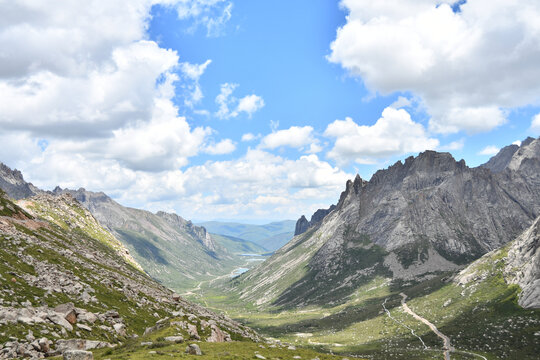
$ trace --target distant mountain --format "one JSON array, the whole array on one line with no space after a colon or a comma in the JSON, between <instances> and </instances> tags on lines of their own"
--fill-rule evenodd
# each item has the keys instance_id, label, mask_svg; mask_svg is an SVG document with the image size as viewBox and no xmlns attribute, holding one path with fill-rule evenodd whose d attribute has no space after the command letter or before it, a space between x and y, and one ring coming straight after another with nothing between
<instances>
[{"instance_id":1,"label":"distant mountain","mask_svg":"<svg viewBox=\"0 0 540 360\"><path fill-rule=\"evenodd\" d=\"M295 222L291 220L278 221L263 225L258 225L229 222L211 221L198 223L198 225L203 226L211 233L229 236L245 240L250 241L262 247L268 251L272 252L278 249L287 243L294 236L295 226Z\"/></svg>"},{"instance_id":2,"label":"distant mountain","mask_svg":"<svg viewBox=\"0 0 540 360\"><path fill-rule=\"evenodd\" d=\"M97 218L100 223L108 229L126 246L141 265L153 278L157 279L167 286L179 291L196 287L199 282L230 272L243 261L229 252L224 247L217 244L204 227L197 226L175 214L163 212L152 213L147 211L122 206L103 193L95 193L84 189L72 190L56 188L54 194L69 194L79 201Z\"/></svg>"},{"instance_id":3,"label":"distant mountain","mask_svg":"<svg viewBox=\"0 0 540 360\"><path fill-rule=\"evenodd\" d=\"M375 173L368 183L358 176L352 181L348 181L335 209L325 216L321 222L294 238L264 263L233 281L235 290L243 299L260 305L288 307L312 304L329 304L342 301L362 284L377 276L392 277L394 281L425 280L441 272L457 270L488 252L501 247L525 230L540 213L540 139L525 140L513 153L511 159L500 162L495 173L486 166L468 168L463 160L457 162L450 154L427 151Z\"/></svg>"},{"instance_id":4,"label":"distant mountain","mask_svg":"<svg viewBox=\"0 0 540 360\"><path fill-rule=\"evenodd\" d=\"M262 254L268 251L266 249L250 241L230 236L215 234L211 234L211 235L215 242L226 249L229 253L234 254Z\"/></svg>"}]
</instances>

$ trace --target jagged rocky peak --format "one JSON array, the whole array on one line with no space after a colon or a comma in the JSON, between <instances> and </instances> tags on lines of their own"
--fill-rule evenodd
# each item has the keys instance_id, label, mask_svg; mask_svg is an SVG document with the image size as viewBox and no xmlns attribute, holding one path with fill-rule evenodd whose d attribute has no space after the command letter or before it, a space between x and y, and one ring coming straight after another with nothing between
<instances>
[{"instance_id":1,"label":"jagged rocky peak","mask_svg":"<svg viewBox=\"0 0 540 360\"><path fill-rule=\"evenodd\" d=\"M346 189L341 194L338 203L336 207L340 209L355 198L360 195L363 188L367 186L368 182L361 178L359 174L357 174L354 180L348 180L346 183Z\"/></svg>"},{"instance_id":2,"label":"jagged rocky peak","mask_svg":"<svg viewBox=\"0 0 540 360\"><path fill-rule=\"evenodd\" d=\"M480 167L486 168L490 170L495 173L501 172L505 169L512 159L512 158L515 153L519 148L519 146L515 144L512 144L501 149L496 155L489 159L489 161Z\"/></svg>"},{"instance_id":3,"label":"jagged rocky peak","mask_svg":"<svg viewBox=\"0 0 540 360\"><path fill-rule=\"evenodd\" d=\"M25 181L22 174L19 170L15 169L13 170L4 164L0 162L0 188L4 190L7 196L13 199L18 200L32 196L40 192L41 191L32 184Z\"/></svg>"},{"instance_id":4,"label":"jagged rocky peak","mask_svg":"<svg viewBox=\"0 0 540 360\"><path fill-rule=\"evenodd\" d=\"M537 139L527 138L522 144L512 157L510 161L507 166L507 168L513 171L521 170L522 165L527 163L529 168L531 166L530 162L535 162L537 168L540 163L539 156L540 158L540 137Z\"/></svg>"},{"instance_id":5,"label":"jagged rocky peak","mask_svg":"<svg viewBox=\"0 0 540 360\"><path fill-rule=\"evenodd\" d=\"M312 216L309 222L303 214L296 224L294 236L296 236L306 232L308 229L321 223L326 216L336 208L336 205L332 205L327 209L318 209Z\"/></svg>"},{"instance_id":6,"label":"jagged rocky peak","mask_svg":"<svg viewBox=\"0 0 540 360\"><path fill-rule=\"evenodd\" d=\"M536 156L538 156L537 139L531 137L527 137L526 139L522 141L520 145L514 144L503 147L496 155L489 159L489 161L479 167L486 168L490 170L495 173L499 173L505 170L511 163L514 158L521 158L524 154L528 154L536 152ZM534 141L535 143L529 150L529 145L533 143ZM517 163L514 159L514 168Z\"/></svg>"}]
</instances>

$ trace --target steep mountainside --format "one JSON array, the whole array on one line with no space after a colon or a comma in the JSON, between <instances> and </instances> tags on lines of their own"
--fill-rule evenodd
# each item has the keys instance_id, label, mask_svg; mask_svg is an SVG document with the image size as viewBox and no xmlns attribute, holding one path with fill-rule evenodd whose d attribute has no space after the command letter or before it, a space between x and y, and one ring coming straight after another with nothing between
<instances>
[{"instance_id":1,"label":"steep mountainside","mask_svg":"<svg viewBox=\"0 0 540 360\"><path fill-rule=\"evenodd\" d=\"M36 217L10 201L0 189L0 358L38 358L59 354L69 349L91 349L116 346L138 336L167 327L168 334L177 337L164 341L177 342L183 339L199 339L209 341L224 341L259 338L253 331L227 318L184 300L140 271L127 252L112 235L98 225L93 217L77 202L68 195L57 196L41 195L22 202Z\"/></svg>"},{"instance_id":2,"label":"steep mountainside","mask_svg":"<svg viewBox=\"0 0 540 360\"><path fill-rule=\"evenodd\" d=\"M287 243L294 236L295 222L291 220L284 220L286 221L275 222L263 225L244 224L240 223L213 221L204 222L197 224L206 228L211 233L234 237L252 242L264 248L268 251L272 252L278 249Z\"/></svg>"},{"instance_id":3,"label":"steep mountainside","mask_svg":"<svg viewBox=\"0 0 540 360\"><path fill-rule=\"evenodd\" d=\"M241 261L216 243L204 227L199 227L175 214L160 212L154 214L148 211L125 207L116 202L103 193L95 193L83 189L71 190L56 188L54 194L70 194L92 213L101 224L112 232L130 251L133 256L152 277L159 280L165 285L174 289L181 290L196 287L199 282L210 279L216 276L231 272Z\"/></svg>"},{"instance_id":4,"label":"steep mountainside","mask_svg":"<svg viewBox=\"0 0 540 360\"><path fill-rule=\"evenodd\" d=\"M427 151L374 174L368 183L358 176L347 184L335 209L324 218L320 224L297 236L268 260L255 269L235 279L234 290L245 300L260 305L292 306L338 302L375 276L390 276L394 279L415 280L427 279L440 272L455 270L488 252L500 247L520 234L540 213L540 139L526 141L515 152L503 171L495 173L484 167L468 168L464 161L455 161L450 154Z\"/></svg>"}]
</instances>

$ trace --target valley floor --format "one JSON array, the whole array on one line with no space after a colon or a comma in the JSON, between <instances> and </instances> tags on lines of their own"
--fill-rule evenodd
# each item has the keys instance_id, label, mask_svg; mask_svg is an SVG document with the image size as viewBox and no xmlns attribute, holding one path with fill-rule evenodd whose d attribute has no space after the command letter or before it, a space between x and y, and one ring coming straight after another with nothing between
<instances>
[{"instance_id":1,"label":"valley floor","mask_svg":"<svg viewBox=\"0 0 540 360\"><path fill-rule=\"evenodd\" d=\"M245 303L220 280L207 287L202 286L198 294L192 298L223 312L253 328L265 336L297 345L346 356L356 356L374 359L444 359L446 350L446 359L536 359L540 351L540 311L523 309L517 305L519 287L506 284L495 264L492 269L483 269L479 280L465 285L459 285L452 281L453 274L442 274L421 283L392 283L390 279L378 277L358 289L342 303L336 306L311 306L298 309L259 308Z\"/></svg>"}]
</instances>

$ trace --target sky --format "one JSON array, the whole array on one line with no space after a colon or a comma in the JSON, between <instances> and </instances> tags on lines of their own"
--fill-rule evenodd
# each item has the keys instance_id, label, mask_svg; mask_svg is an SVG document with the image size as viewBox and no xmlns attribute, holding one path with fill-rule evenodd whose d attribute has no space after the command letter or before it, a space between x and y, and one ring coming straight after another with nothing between
<instances>
[{"instance_id":1,"label":"sky","mask_svg":"<svg viewBox=\"0 0 540 360\"><path fill-rule=\"evenodd\" d=\"M25 179L44 189L60 187L103 191L124 205L155 211L164 209L193 220L232 220L259 223L299 217L336 203L348 180L358 173L366 180L377 170L425 150L448 151L471 166L483 164L502 147L540 133L540 3L536 0L470 0L466 1L398 0L287 1L277 0L115 0L63 1L0 0L0 161L23 172Z\"/></svg>"}]
</instances>

